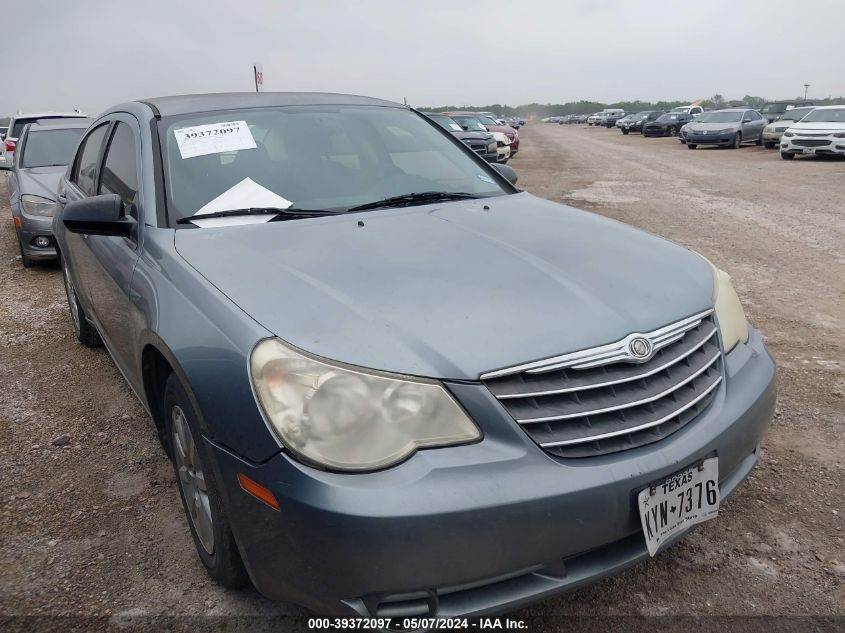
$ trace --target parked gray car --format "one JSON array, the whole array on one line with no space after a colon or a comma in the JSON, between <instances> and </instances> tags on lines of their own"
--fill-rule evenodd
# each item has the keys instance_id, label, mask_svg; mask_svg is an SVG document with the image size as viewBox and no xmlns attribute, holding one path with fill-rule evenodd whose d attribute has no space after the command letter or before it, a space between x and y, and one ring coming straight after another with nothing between
<instances>
[{"instance_id":1,"label":"parked gray car","mask_svg":"<svg viewBox=\"0 0 845 633\"><path fill-rule=\"evenodd\" d=\"M34 112L25 113L19 112L14 115L10 118L8 129L3 141L0 151L5 159L6 164L11 164L17 143L18 139L24 128L28 124L41 121L45 121L57 119L84 119L88 116L78 110L64 112L56 111Z\"/></svg>"},{"instance_id":2,"label":"parked gray car","mask_svg":"<svg viewBox=\"0 0 845 633\"><path fill-rule=\"evenodd\" d=\"M57 199L59 182L73 156L76 146L91 120L69 118L49 120L24 126L18 139L16 151L10 154L11 163L0 163L0 170L7 170L7 184L13 221L24 267L31 267L35 262L57 258L52 233L52 218L58 208Z\"/></svg>"},{"instance_id":3,"label":"parked gray car","mask_svg":"<svg viewBox=\"0 0 845 633\"><path fill-rule=\"evenodd\" d=\"M329 614L381 616L401 626L405 617L478 615L509 610L621 571L681 539L694 524L709 518L755 467L775 403L775 367L757 332L749 326L728 276L693 251L613 220L531 196L512 186L513 169L487 163L421 114L392 102L343 95L250 93L159 98L112 107L90 126L60 187L67 200L54 222L73 325L83 345L103 343L152 418L171 459L198 555L212 577L229 588L252 582L263 594Z\"/></svg>"},{"instance_id":4,"label":"parked gray car","mask_svg":"<svg viewBox=\"0 0 845 633\"><path fill-rule=\"evenodd\" d=\"M683 139L689 149L693 150L699 145L717 145L738 148L744 143L751 142L761 146L763 140L763 131L768 123L755 109L732 108L706 112L684 126L682 132Z\"/></svg>"}]
</instances>

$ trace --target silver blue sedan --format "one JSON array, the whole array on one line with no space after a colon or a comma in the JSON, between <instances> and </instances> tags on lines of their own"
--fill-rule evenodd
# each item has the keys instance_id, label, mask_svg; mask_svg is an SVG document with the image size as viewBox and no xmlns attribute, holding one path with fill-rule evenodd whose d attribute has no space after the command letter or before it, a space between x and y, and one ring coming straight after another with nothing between
<instances>
[{"instance_id":1,"label":"silver blue sedan","mask_svg":"<svg viewBox=\"0 0 845 633\"><path fill-rule=\"evenodd\" d=\"M749 325L728 274L682 246L600 216L535 197L514 187L514 170L488 163L443 128L412 109L391 102L344 95L262 93L173 97L132 102L111 108L91 124L60 187L63 210L53 219L73 327L83 345L104 344L146 409L171 459L196 550L211 577L229 588L252 582L263 594L329 614L379 616L387 627L415 628L413 618L498 613L582 586L662 552L718 510L755 467L775 403L775 366L758 333Z\"/></svg>"}]
</instances>

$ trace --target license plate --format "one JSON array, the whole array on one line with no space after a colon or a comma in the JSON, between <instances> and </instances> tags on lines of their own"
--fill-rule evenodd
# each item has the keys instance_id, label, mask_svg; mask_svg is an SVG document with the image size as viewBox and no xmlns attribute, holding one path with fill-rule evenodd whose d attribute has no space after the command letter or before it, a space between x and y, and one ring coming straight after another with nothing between
<instances>
[{"instance_id":1,"label":"license plate","mask_svg":"<svg viewBox=\"0 0 845 633\"><path fill-rule=\"evenodd\" d=\"M814 154L816 153L816 149L814 148L804 148L802 151L803 154Z\"/></svg>"},{"instance_id":2,"label":"license plate","mask_svg":"<svg viewBox=\"0 0 845 633\"><path fill-rule=\"evenodd\" d=\"M649 553L653 557L663 544L670 540L673 536L696 524L715 518L719 514L720 494L718 483L718 458L711 458L675 474L663 481L653 484L638 493L638 504L642 525Z\"/></svg>"}]
</instances>

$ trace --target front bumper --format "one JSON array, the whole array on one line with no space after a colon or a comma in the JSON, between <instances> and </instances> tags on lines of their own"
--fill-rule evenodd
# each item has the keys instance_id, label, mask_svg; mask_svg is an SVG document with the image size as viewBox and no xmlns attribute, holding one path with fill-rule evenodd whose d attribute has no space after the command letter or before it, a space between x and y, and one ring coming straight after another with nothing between
<instances>
[{"instance_id":1,"label":"front bumper","mask_svg":"<svg viewBox=\"0 0 845 633\"><path fill-rule=\"evenodd\" d=\"M250 464L210 442L229 517L249 574L258 590L271 598L299 603L323 614L401 616L416 608L438 616L477 615L504 612L594 581L648 558L635 500L640 489L706 457L718 455L722 495L726 498L745 478L759 459L759 445L773 414L776 396L775 364L753 329L748 344L741 344L725 358L725 380L712 404L693 422L658 443L610 455L577 459L556 458L539 449L505 412L485 388L476 384L449 384L451 390L475 420L483 420L484 440L473 445L421 451L401 465L373 474L339 474L315 470L292 460L284 451L263 464ZM242 472L272 490L281 505L278 513L241 491L235 473Z\"/></svg>"},{"instance_id":2,"label":"front bumper","mask_svg":"<svg viewBox=\"0 0 845 633\"><path fill-rule=\"evenodd\" d=\"M832 156L845 156L845 138L834 138L832 134L823 136L805 136L797 135L793 137L782 136L780 144L780 149L781 153L800 154L825 155Z\"/></svg>"},{"instance_id":3,"label":"front bumper","mask_svg":"<svg viewBox=\"0 0 845 633\"><path fill-rule=\"evenodd\" d=\"M781 141L783 134L785 130L780 132L770 131L763 130L762 139L765 142L771 142L778 143Z\"/></svg>"},{"instance_id":4,"label":"front bumper","mask_svg":"<svg viewBox=\"0 0 845 633\"><path fill-rule=\"evenodd\" d=\"M667 125L663 125L657 126L652 125L644 128L643 133L646 136L667 136L671 135L674 126Z\"/></svg>"},{"instance_id":5,"label":"front bumper","mask_svg":"<svg viewBox=\"0 0 845 633\"><path fill-rule=\"evenodd\" d=\"M511 156L511 149L510 145L499 145L497 148L497 156L498 162L504 162L508 160Z\"/></svg>"},{"instance_id":6,"label":"front bumper","mask_svg":"<svg viewBox=\"0 0 845 633\"><path fill-rule=\"evenodd\" d=\"M736 135L735 133L705 134L686 133L684 136L685 141L689 144L698 145L729 145L733 143Z\"/></svg>"},{"instance_id":7,"label":"front bumper","mask_svg":"<svg viewBox=\"0 0 845 633\"><path fill-rule=\"evenodd\" d=\"M13 213L16 223L16 232L24 253L33 260L49 260L58 258L52 233L52 217L40 217L32 216L21 213ZM49 244L44 247L36 246L34 242L39 237L49 239ZM20 228L17 227L17 222L20 222Z\"/></svg>"}]
</instances>

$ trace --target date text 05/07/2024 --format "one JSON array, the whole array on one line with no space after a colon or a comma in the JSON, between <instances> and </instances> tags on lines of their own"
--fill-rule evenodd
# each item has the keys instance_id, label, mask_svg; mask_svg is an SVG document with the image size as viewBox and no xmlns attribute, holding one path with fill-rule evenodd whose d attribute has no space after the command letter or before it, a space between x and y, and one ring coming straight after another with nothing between
<instances>
[{"instance_id":1,"label":"date text 05/07/2024","mask_svg":"<svg viewBox=\"0 0 845 633\"><path fill-rule=\"evenodd\" d=\"M354 629L365 630L402 630L406 631L427 630L525 630L529 627L526 622L520 619L491 617L474 619L464 618L404 618L400 620L392 618L308 618L308 628L312 630L350 630Z\"/></svg>"}]
</instances>

